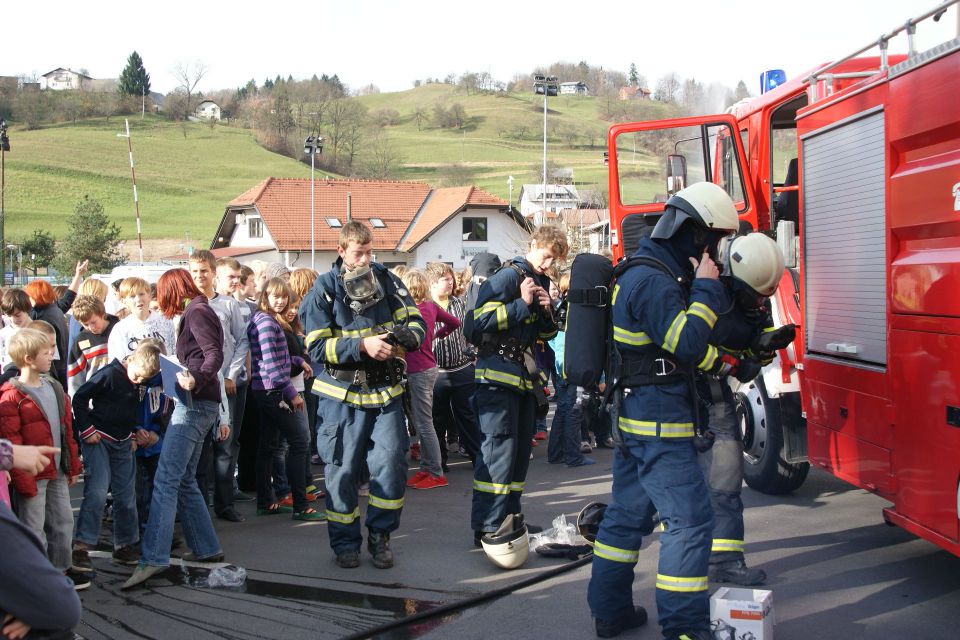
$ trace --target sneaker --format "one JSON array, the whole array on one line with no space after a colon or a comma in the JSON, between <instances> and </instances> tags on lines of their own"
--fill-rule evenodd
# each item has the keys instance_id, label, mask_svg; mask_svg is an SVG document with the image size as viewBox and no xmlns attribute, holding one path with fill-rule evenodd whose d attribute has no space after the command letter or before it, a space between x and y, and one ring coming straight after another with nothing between
<instances>
[{"instance_id":1,"label":"sneaker","mask_svg":"<svg viewBox=\"0 0 960 640\"><path fill-rule=\"evenodd\" d=\"M293 502L292 493L287 495L278 502L279 505L283 507L293 507Z\"/></svg>"},{"instance_id":2,"label":"sneaker","mask_svg":"<svg viewBox=\"0 0 960 640\"><path fill-rule=\"evenodd\" d=\"M580 452L583 453L592 453L593 450L590 443L586 441L582 441L580 447Z\"/></svg>"},{"instance_id":3,"label":"sneaker","mask_svg":"<svg viewBox=\"0 0 960 640\"><path fill-rule=\"evenodd\" d=\"M535 440L542 441L547 439L547 431L545 430L540 430L535 433L534 438Z\"/></svg>"},{"instance_id":4,"label":"sneaker","mask_svg":"<svg viewBox=\"0 0 960 640\"><path fill-rule=\"evenodd\" d=\"M381 569L386 569L394 566L394 556L392 551L389 546L389 533L385 532L376 532L371 530L369 533L367 543L368 550L373 557L372 561L375 567Z\"/></svg>"},{"instance_id":5,"label":"sneaker","mask_svg":"<svg viewBox=\"0 0 960 640\"><path fill-rule=\"evenodd\" d=\"M719 563L711 563L710 568L709 575L712 580L723 583L727 582L743 586L753 586L761 584L765 581L767 576L763 570L755 568L748 567L743 559Z\"/></svg>"},{"instance_id":6,"label":"sneaker","mask_svg":"<svg viewBox=\"0 0 960 640\"><path fill-rule=\"evenodd\" d=\"M420 482L424 480L432 474L424 470L420 470L415 474L406 482L406 486L411 488L416 486Z\"/></svg>"},{"instance_id":7,"label":"sneaker","mask_svg":"<svg viewBox=\"0 0 960 640\"><path fill-rule=\"evenodd\" d=\"M91 579L87 574L69 569L65 573L66 578L72 585L75 591L81 591L89 588L92 583Z\"/></svg>"},{"instance_id":8,"label":"sneaker","mask_svg":"<svg viewBox=\"0 0 960 640\"><path fill-rule=\"evenodd\" d=\"M320 499L325 497L326 495L325 491L319 489L315 489L317 490L307 492L307 498L308 502L314 502Z\"/></svg>"},{"instance_id":9,"label":"sneaker","mask_svg":"<svg viewBox=\"0 0 960 640\"><path fill-rule=\"evenodd\" d=\"M538 446L539 443L535 438L531 440L531 446L534 447Z\"/></svg>"},{"instance_id":10,"label":"sneaker","mask_svg":"<svg viewBox=\"0 0 960 640\"><path fill-rule=\"evenodd\" d=\"M124 565L137 565L140 559L140 554L132 545L124 545L114 550L112 554L113 560Z\"/></svg>"},{"instance_id":11,"label":"sneaker","mask_svg":"<svg viewBox=\"0 0 960 640\"><path fill-rule=\"evenodd\" d=\"M449 485L447 478L444 476L435 476L428 473L426 477L412 487L415 489L430 489L434 488L445 487Z\"/></svg>"},{"instance_id":12,"label":"sneaker","mask_svg":"<svg viewBox=\"0 0 960 640\"><path fill-rule=\"evenodd\" d=\"M457 450L458 455L462 457L462 458L466 458L469 459L470 455L468 451L463 446L459 446Z\"/></svg>"},{"instance_id":13,"label":"sneaker","mask_svg":"<svg viewBox=\"0 0 960 640\"><path fill-rule=\"evenodd\" d=\"M128 590L142 584L152 577L167 570L168 567L155 566L139 563L130 578L121 586L121 590Z\"/></svg>"},{"instance_id":14,"label":"sneaker","mask_svg":"<svg viewBox=\"0 0 960 640\"><path fill-rule=\"evenodd\" d=\"M412 460L420 460L420 447L419 443L414 443L410 445L410 456Z\"/></svg>"},{"instance_id":15,"label":"sneaker","mask_svg":"<svg viewBox=\"0 0 960 640\"><path fill-rule=\"evenodd\" d=\"M293 513L293 507L278 504L274 504L264 508L257 508L257 516L277 515L275 514Z\"/></svg>"},{"instance_id":16,"label":"sneaker","mask_svg":"<svg viewBox=\"0 0 960 640\"><path fill-rule=\"evenodd\" d=\"M75 548L72 551L72 568L74 572L88 573L92 573L94 569L91 562L87 547Z\"/></svg>"},{"instance_id":17,"label":"sneaker","mask_svg":"<svg viewBox=\"0 0 960 640\"><path fill-rule=\"evenodd\" d=\"M246 519L233 508L230 507L217 514L218 518L226 521L233 522L237 523L246 521L244 520Z\"/></svg>"},{"instance_id":18,"label":"sneaker","mask_svg":"<svg viewBox=\"0 0 960 640\"><path fill-rule=\"evenodd\" d=\"M224 561L225 557L224 553L222 551L202 558L197 558L192 552L188 551L182 555L181 559L188 562L211 563L220 563Z\"/></svg>"},{"instance_id":19,"label":"sneaker","mask_svg":"<svg viewBox=\"0 0 960 640\"><path fill-rule=\"evenodd\" d=\"M648 618L647 613L643 607L636 606L632 613L614 620L609 620L595 619L595 625L596 635L601 638L611 638L616 636L625 631L642 626L646 623Z\"/></svg>"},{"instance_id":20,"label":"sneaker","mask_svg":"<svg viewBox=\"0 0 960 640\"><path fill-rule=\"evenodd\" d=\"M360 563L358 551L344 551L336 555L336 564L341 568L358 568Z\"/></svg>"},{"instance_id":21,"label":"sneaker","mask_svg":"<svg viewBox=\"0 0 960 640\"><path fill-rule=\"evenodd\" d=\"M327 518L325 513L312 508L307 508L302 511L293 513L292 518L293 520L304 521L310 521L319 522L326 521Z\"/></svg>"},{"instance_id":22,"label":"sneaker","mask_svg":"<svg viewBox=\"0 0 960 640\"><path fill-rule=\"evenodd\" d=\"M233 493L232 498L232 502L249 502L255 500L255 496L252 496L246 493L242 492L238 490Z\"/></svg>"}]
</instances>

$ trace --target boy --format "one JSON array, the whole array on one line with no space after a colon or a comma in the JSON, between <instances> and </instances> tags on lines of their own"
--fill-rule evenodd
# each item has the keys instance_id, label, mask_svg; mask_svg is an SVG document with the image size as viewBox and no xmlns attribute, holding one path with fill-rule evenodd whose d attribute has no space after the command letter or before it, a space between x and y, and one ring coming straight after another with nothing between
<instances>
[{"instance_id":1,"label":"boy","mask_svg":"<svg viewBox=\"0 0 960 640\"><path fill-rule=\"evenodd\" d=\"M85 470L84 495L78 518L73 550L73 563L78 570L89 572L93 570L87 547L95 545L99 539L102 515L108 490L113 494L114 560L122 564L135 565L139 560L139 554L133 546L140 540L135 491L136 469L134 452L141 441L148 447L159 441L159 434L137 430L141 398L148 392L144 383L159 373L160 347L155 340L143 340L132 355L122 361L114 360L96 372L73 396L75 426L80 438Z\"/></svg>"},{"instance_id":2,"label":"boy","mask_svg":"<svg viewBox=\"0 0 960 640\"><path fill-rule=\"evenodd\" d=\"M11 359L8 354L8 346L10 338L20 329L28 325L31 321L30 313L32 306L29 296L21 289L7 289L0 298L0 306L6 326L0 329L0 369L6 368L11 363Z\"/></svg>"},{"instance_id":3,"label":"boy","mask_svg":"<svg viewBox=\"0 0 960 640\"><path fill-rule=\"evenodd\" d=\"M130 314L118 322L111 331L108 343L108 360L123 360L135 350L139 341L145 338L153 338L162 340L166 353L175 353L176 340L173 323L158 312L150 310L151 301L150 286L144 279L130 276L122 281L119 288L119 297Z\"/></svg>"},{"instance_id":4,"label":"boy","mask_svg":"<svg viewBox=\"0 0 960 640\"><path fill-rule=\"evenodd\" d=\"M104 303L97 297L90 295L82 295L77 298L72 307L73 315L83 328L71 346L68 362L68 392L71 396L101 368L108 364L108 339L112 329L119 321L116 317L107 314Z\"/></svg>"},{"instance_id":5,"label":"boy","mask_svg":"<svg viewBox=\"0 0 960 640\"><path fill-rule=\"evenodd\" d=\"M19 495L17 515L24 524L35 532L48 552L52 565L72 579L77 590L89 588L90 580L71 569L70 541L73 533L73 518L68 487L75 484L81 471L79 456L71 430L71 416L62 387L48 375L53 361L55 338L43 332L24 327L9 340L9 354L20 373L19 378L11 379L0 388L0 435L15 444L57 447L59 451L48 465L35 477L21 471L12 471L13 486Z\"/></svg>"}]
</instances>

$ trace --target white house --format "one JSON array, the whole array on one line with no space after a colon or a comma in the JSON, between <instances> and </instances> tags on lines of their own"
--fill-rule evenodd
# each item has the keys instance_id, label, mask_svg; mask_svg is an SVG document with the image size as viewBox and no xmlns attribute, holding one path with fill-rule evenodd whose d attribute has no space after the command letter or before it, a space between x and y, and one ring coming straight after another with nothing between
<instances>
[{"instance_id":1,"label":"white house","mask_svg":"<svg viewBox=\"0 0 960 640\"><path fill-rule=\"evenodd\" d=\"M562 209L574 209L579 208L580 200L576 187L569 185L547 184L544 198L544 188L542 184L524 184L521 189L519 200L520 212L524 219L532 220L537 226L547 220L556 218Z\"/></svg>"},{"instance_id":2,"label":"white house","mask_svg":"<svg viewBox=\"0 0 960 640\"><path fill-rule=\"evenodd\" d=\"M561 82L560 87L559 94L589 95L589 90L586 84L582 82Z\"/></svg>"},{"instance_id":3,"label":"white house","mask_svg":"<svg viewBox=\"0 0 960 640\"><path fill-rule=\"evenodd\" d=\"M204 100L198 104L195 110L195 116L200 119L221 121L221 107L211 100Z\"/></svg>"},{"instance_id":4,"label":"white house","mask_svg":"<svg viewBox=\"0 0 960 640\"><path fill-rule=\"evenodd\" d=\"M58 68L44 74L40 78L40 86L41 90L78 90L84 87L86 83L93 80L90 76L68 69Z\"/></svg>"},{"instance_id":5,"label":"white house","mask_svg":"<svg viewBox=\"0 0 960 640\"><path fill-rule=\"evenodd\" d=\"M316 270L325 271L336 259L339 230L349 218L366 222L373 232L376 260L389 266L400 264L421 267L432 261L447 262L457 269L465 267L476 253L488 251L506 258L521 253L529 235L522 220L506 202L476 187L432 188L424 183L392 181L344 180L316 180L313 223ZM311 212L310 179L269 178L229 202L210 247L217 257L231 256L243 262L255 259L283 263L291 268L311 266Z\"/></svg>"}]
</instances>

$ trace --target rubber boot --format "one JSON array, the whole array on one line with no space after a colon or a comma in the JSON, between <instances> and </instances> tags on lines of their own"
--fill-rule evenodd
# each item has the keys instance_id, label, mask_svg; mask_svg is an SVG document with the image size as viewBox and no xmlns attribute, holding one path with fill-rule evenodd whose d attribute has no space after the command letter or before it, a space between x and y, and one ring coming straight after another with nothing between
<instances>
[{"instance_id":1,"label":"rubber boot","mask_svg":"<svg viewBox=\"0 0 960 640\"><path fill-rule=\"evenodd\" d=\"M596 619L595 624L596 636L602 638L611 638L616 636L625 631L644 625L648 618L646 610L642 607L636 606L632 614L618 618L614 620L608 620Z\"/></svg>"},{"instance_id":2,"label":"rubber boot","mask_svg":"<svg viewBox=\"0 0 960 640\"><path fill-rule=\"evenodd\" d=\"M716 582L725 583L731 583L743 586L753 586L761 584L766 580L766 575L764 571L760 569L748 567L743 559L719 563L711 563L710 568L710 578Z\"/></svg>"},{"instance_id":3,"label":"rubber boot","mask_svg":"<svg viewBox=\"0 0 960 640\"><path fill-rule=\"evenodd\" d=\"M368 550L374 558L372 559L374 566L380 569L392 568L394 565L394 556L389 546L389 533L383 532L379 532L371 530L369 533L367 543Z\"/></svg>"}]
</instances>

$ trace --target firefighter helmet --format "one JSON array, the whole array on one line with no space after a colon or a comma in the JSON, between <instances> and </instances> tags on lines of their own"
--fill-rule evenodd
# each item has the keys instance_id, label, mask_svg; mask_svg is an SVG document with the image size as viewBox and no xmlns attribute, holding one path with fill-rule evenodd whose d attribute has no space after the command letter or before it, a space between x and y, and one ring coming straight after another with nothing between
<instances>
[{"instance_id":1,"label":"firefighter helmet","mask_svg":"<svg viewBox=\"0 0 960 640\"><path fill-rule=\"evenodd\" d=\"M577 517L576 525L579 533L589 545L593 546L597 536L601 522L607 508L607 504L596 502L591 502L581 509Z\"/></svg>"},{"instance_id":2,"label":"firefighter helmet","mask_svg":"<svg viewBox=\"0 0 960 640\"><path fill-rule=\"evenodd\" d=\"M654 228L651 237L657 239L668 239L674 236L686 220L693 220L696 225L709 231L728 233L738 230L739 220L736 209L730 196L719 186L711 182L697 182L679 191L666 201L664 213Z\"/></svg>"},{"instance_id":3,"label":"firefighter helmet","mask_svg":"<svg viewBox=\"0 0 960 640\"><path fill-rule=\"evenodd\" d=\"M781 279L785 266L784 256L777 243L763 233L752 233L720 243L719 261L723 268L723 273L735 277L761 296L768 297L774 293Z\"/></svg>"},{"instance_id":4,"label":"firefighter helmet","mask_svg":"<svg viewBox=\"0 0 960 640\"><path fill-rule=\"evenodd\" d=\"M528 532L522 514L509 514L496 532L484 534L481 539L481 545L489 559L498 566L505 569L514 569L523 565L529 554L529 545Z\"/></svg>"}]
</instances>

